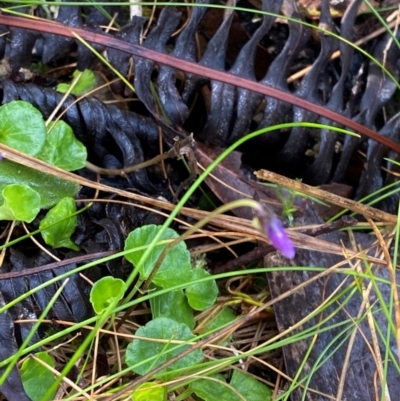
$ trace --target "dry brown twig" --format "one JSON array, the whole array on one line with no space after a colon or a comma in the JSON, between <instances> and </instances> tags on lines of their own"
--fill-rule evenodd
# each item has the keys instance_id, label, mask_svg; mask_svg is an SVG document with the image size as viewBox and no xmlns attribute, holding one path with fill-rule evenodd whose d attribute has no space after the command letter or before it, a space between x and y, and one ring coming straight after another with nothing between
<instances>
[{"instance_id":1,"label":"dry brown twig","mask_svg":"<svg viewBox=\"0 0 400 401\"><path fill-rule=\"evenodd\" d=\"M97 190L118 195L134 201L169 211L174 209L175 205L171 203L122 190L98 183L89 180L51 165L35 158L22 153L1 143L0 148L1 153L4 158L37 170L68 181ZM235 231L239 233L246 234L261 241L266 241L265 236L260 233L258 229L254 227L251 221L233 216L221 215L212 219L211 225L223 229ZM341 246L321 239L307 236L293 230L289 230L288 234L294 243L298 248L343 255L343 250ZM191 208L184 207L180 210L180 214L199 220L205 218L208 214L208 212ZM388 224L394 224L397 219L395 216L381 212L375 209L376 213L372 214L376 219L388 222ZM358 211L352 208L358 204L342 197L345 205L351 210ZM368 256L367 260L373 263L382 264L382 260ZM351 250L345 250L353 257L360 257L360 255ZM371 208L367 207L367 217L372 215L368 212Z\"/></svg>"},{"instance_id":2,"label":"dry brown twig","mask_svg":"<svg viewBox=\"0 0 400 401\"><path fill-rule=\"evenodd\" d=\"M397 216L387 213L375 208L360 203L328 192L288 178L266 170L259 170L254 173L258 179L268 181L282 186L292 190L297 191L322 200L328 203L336 205L360 214L364 216L380 222L385 222L389 225L397 225Z\"/></svg>"}]
</instances>

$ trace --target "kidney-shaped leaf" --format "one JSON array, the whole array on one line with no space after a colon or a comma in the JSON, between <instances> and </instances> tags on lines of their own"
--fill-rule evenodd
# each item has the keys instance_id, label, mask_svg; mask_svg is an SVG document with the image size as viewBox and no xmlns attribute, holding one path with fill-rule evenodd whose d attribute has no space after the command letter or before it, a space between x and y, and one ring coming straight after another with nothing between
<instances>
[{"instance_id":1,"label":"kidney-shaped leaf","mask_svg":"<svg viewBox=\"0 0 400 401\"><path fill-rule=\"evenodd\" d=\"M73 214L76 212L76 205L74 199L69 197L66 197L59 201L47 214L41 221L39 227L42 231L41 234L45 242L55 248L64 247L74 250L79 250L79 247L71 241L70 237L74 232L77 225L77 216Z\"/></svg>"},{"instance_id":2,"label":"kidney-shaped leaf","mask_svg":"<svg viewBox=\"0 0 400 401\"><path fill-rule=\"evenodd\" d=\"M52 128L48 134L44 145L37 157L42 160L48 163L68 171L76 170L84 167L87 159L87 152L85 146L79 141L75 137L71 127L63 121L58 121Z\"/></svg>"},{"instance_id":3,"label":"kidney-shaped leaf","mask_svg":"<svg viewBox=\"0 0 400 401\"><path fill-rule=\"evenodd\" d=\"M45 398L44 398L48 390L55 382L55 378L53 373L39 362L32 358L28 358L23 363L21 369L21 377L23 384L23 386L28 396L34 401L44 401L53 400L55 395L56 389ZM45 352L38 352L35 356L50 366L54 368L55 364L53 358Z\"/></svg>"},{"instance_id":4,"label":"kidney-shaped leaf","mask_svg":"<svg viewBox=\"0 0 400 401\"><path fill-rule=\"evenodd\" d=\"M86 69L82 72L78 70L74 70L73 77L75 80L80 74L80 76L77 82L75 82L75 86L71 89L71 94L78 95L82 94L92 89L96 83L96 77L93 71L89 70L90 69ZM57 86L57 91L61 93L66 93L70 88L72 84L62 83Z\"/></svg>"},{"instance_id":5,"label":"kidney-shaped leaf","mask_svg":"<svg viewBox=\"0 0 400 401\"><path fill-rule=\"evenodd\" d=\"M190 383L189 387L191 391L195 393L200 399L207 401L242 401L237 394L234 393L229 387L224 377L219 374L215 374L206 379L207 378L201 378L197 379Z\"/></svg>"},{"instance_id":6,"label":"kidney-shaped leaf","mask_svg":"<svg viewBox=\"0 0 400 401\"><path fill-rule=\"evenodd\" d=\"M164 259L158 271L153 280L153 283L164 288L169 288L176 285L189 282L191 277L192 271L190 254L183 240L173 247L168 253ZM162 226L148 225L136 229L130 233L125 242L125 250L133 250L138 247L142 247L150 244ZM142 280L147 279L151 273L159 257L164 249L168 244L168 242L164 242L155 247L140 269L140 275ZM125 254L126 259L136 266L146 250L146 248ZM161 236L160 241L167 240L173 240L178 238L178 234L173 230L168 227Z\"/></svg>"},{"instance_id":7,"label":"kidney-shaped leaf","mask_svg":"<svg viewBox=\"0 0 400 401\"><path fill-rule=\"evenodd\" d=\"M101 314L110 304L112 302L116 300L119 301L122 297L124 295L119 293L124 285L124 281L120 279L108 276L97 281L93 286L90 293L90 301L96 314Z\"/></svg>"},{"instance_id":8,"label":"kidney-shaped leaf","mask_svg":"<svg viewBox=\"0 0 400 401\"><path fill-rule=\"evenodd\" d=\"M188 299L189 304L193 309L198 310L204 310L210 307L215 303L218 293L218 288L215 280L211 280L197 283L195 281L203 278L210 277L210 275L207 271L202 268L197 268L192 271L192 280L194 283L190 285L186 288L186 295Z\"/></svg>"},{"instance_id":9,"label":"kidney-shaped leaf","mask_svg":"<svg viewBox=\"0 0 400 401\"><path fill-rule=\"evenodd\" d=\"M240 401L244 399L247 401L270 401L272 398L272 390L249 375L234 369L231 381L228 386L223 376L219 375L214 375L207 379L199 379L191 383L189 388L200 398L206 401L212 401L216 400L223 401ZM242 396L241 398L238 393Z\"/></svg>"},{"instance_id":10,"label":"kidney-shaped leaf","mask_svg":"<svg viewBox=\"0 0 400 401\"><path fill-rule=\"evenodd\" d=\"M69 181L63 180L19 164L6 160L2 160L0 164L0 191L2 191L6 185L13 184L25 184L39 193L41 200L41 208L49 208L65 197L72 197L79 191L79 185L76 184Z\"/></svg>"},{"instance_id":11,"label":"kidney-shaped leaf","mask_svg":"<svg viewBox=\"0 0 400 401\"><path fill-rule=\"evenodd\" d=\"M237 370L234 370L230 383L231 386L244 396L247 401L270 401L272 398L272 390L268 387L251 376L247 374L241 372Z\"/></svg>"},{"instance_id":12,"label":"kidney-shaped leaf","mask_svg":"<svg viewBox=\"0 0 400 401\"><path fill-rule=\"evenodd\" d=\"M2 195L4 202L2 206L0 206L0 220L16 220L31 223L40 211L41 201L40 195L34 190L27 185L11 184L3 188Z\"/></svg>"},{"instance_id":13,"label":"kidney-shaped leaf","mask_svg":"<svg viewBox=\"0 0 400 401\"><path fill-rule=\"evenodd\" d=\"M135 339L132 343L128 345L126 352L126 363L137 374L143 375L167 361L185 351L192 346L188 344L178 344L170 342L172 341L190 341L195 337L189 328L184 324L180 324L169 318L157 318L152 320L136 331L136 335L140 337L149 338L149 341L142 339ZM170 372L176 369L187 368L199 363L204 358L201 349L196 349L173 363L162 370L159 374ZM165 340L165 342L157 342L152 340L159 339Z\"/></svg>"},{"instance_id":14,"label":"kidney-shaped leaf","mask_svg":"<svg viewBox=\"0 0 400 401\"><path fill-rule=\"evenodd\" d=\"M13 101L0 107L0 142L15 149L32 156L36 155L42 148L46 139L46 127L41 113L29 103L24 101Z\"/></svg>"},{"instance_id":15,"label":"kidney-shaped leaf","mask_svg":"<svg viewBox=\"0 0 400 401\"><path fill-rule=\"evenodd\" d=\"M184 293L182 289L172 291L168 291L168 293L162 294L157 296L150 299L150 303L153 319L159 317L166 317L172 319L177 322L186 324L190 329L194 329L195 323L193 309L189 306L187 298Z\"/></svg>"}]
</instances>

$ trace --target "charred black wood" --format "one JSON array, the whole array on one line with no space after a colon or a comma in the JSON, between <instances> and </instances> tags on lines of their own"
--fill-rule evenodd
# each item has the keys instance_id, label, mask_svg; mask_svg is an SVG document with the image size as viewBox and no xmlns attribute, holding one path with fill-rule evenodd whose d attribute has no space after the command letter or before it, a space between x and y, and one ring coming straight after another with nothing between
<instances>
[{"instance_id":1,"label":"charred black wood","mask_svg":"<svg viewBox=\"0 0 400 401\"><path fill-rule=\"evenodd\" d=\"M304 284L307 280L314 280L275 304L274 308L279 330L285 331L304 319L303 324L299 325L294 332L304 334L301 339L283 347L286 368L290 377L298 377L298 382L307 383L305 387L297 386L291 395L291 400L324 401L337 396L339 389L339 381L344 380L342 398L351 401L361 399L367 401L374 400L376 391L382 390L375 387L376 362L369 346L372 342L372 334L366 318L359 320L361 306L364 301L362 291L354 291L356 277L337 271L315 280L318 273L308 269L309 266L328 268L344 260L340 256L299 249L293 262L286 260L276 253L270 253L264 259L265 266L269 266L271 271L267 276L273 299ZM391 326L379 303L390 303L391 287L388 269L384 266L372 266L374 276L387 281L376 283L380 293L379 301L371 308L375 322L382 330L382 335L378 341L382 351L388 345L381 340L387 337L387 328ZM389 362L386 383L388 392L392 396L400 392L400 383L394 362ZM356 234L356 243L365 248L370 247L375 239L368 234ZM340 241L348 243L345 233L333 232L320 237L336 243ZM310 209L302 219L302 224L317 224L322 222ZM274 271L274 266L292 266L304 266L302 270L297 269L281 271ZM317 314L314 313L331 296L337 296L336 301L332 302ZM390 345L391 351L395 356L397 347L395 339L391 336ZM379 299L374 288L368 298ZM345 363L349 345L352 344L348 364ZM349 342L354 330L356 331L354 343ZM366 289L370 282L367 278L363 284ZM369 251L371 255L376 251L376 246Z\"/></svg>"},{"instance_id":2,"label":"charred black wood","mask_svg":"<svg viewBox=\"0 0 400 401\"><path fill-rule=\"evenodd\" d=\"M313 121L329 124L327 120L286 103L217 82L208 82L203 78L187 74L183 82L178 80L173 68L155 65L152 61L136 58L134 82L139 99L154 118L146 120L153 138L157 125L161 125L170 144L174 135L174 129L185 135L181 129L192 117L190 112L195 94L201 98L199 89L207 83L211 91L210 110L198 119L206 122L197 125L195 135L205 142L226 146L242 137L256 127L261 128L289 121ZM312 60L312 69L298 84L289 87L286 81L293 65L310 42L311 28L290 19L288 23L289 33L284 47L274 59L260 82L288 92L293 92L328 108L345 114L370 127L386 131L382 119L382 108L392 99L396 86L392 79L370 60L364 59L367 75L359 106L352 104L346 89L354 78L351 66L356 56L352 47L321 32L319 56ZM245 150L254 154L257 168L264 167L304 178L307 183L320 184L332 181L345 182L348 162L362 143L357 138L339 135L328 129L312 130L297 127L289 132L275 132L261 137ZM157 23L144 40L143 46L187 60L196 61L198 51L195 38L198 26L206 16L208 0L199 0L200 7L194 7L189 21L176 38L170 38L181 21L181 14L172 7L165 7L159 17ZM143 150L133 136L145 136L143 130L119 134L114 131L110 134L123 157L108 154L101 131L103 106L91 103L90 107L97 108L95 125L97 136L90 147L103 166L120 167L143 159ZM255 80L254 63L255 50L271 30L279 29L273 16L264 15L261 24L241 50L229 71L235 75ZM40 34L0 26L3 32L9 32L10 46L1 38L0 52L10 56L14 79L20 67L28 65L27 58ZM198 63L226 72L226 48L234 13L227 13L221 26L210 40ZM78 49L77 58L79 68L88 67L93 63L93 59L76 39L57 38L54 34L45 34L43 44L42 61L46 63L74 47ZM104 15L93 9L76 6L61 6L57 19L64 24L99 31L106 21ZM396 78L399 74L399 51L389 35L384 35L373 42L372 55ZM362 2L358 0L351 3L341 19L340 36L349 41L353 40L358 10ZM279 13L282 3L285 15L294 19L303 19L294 0L272 2L264 0L261 5L265 12ZM117 37L136 44L140 43L140 31L146 20L136 17L131 21L126 20ZM160 190L142 171L129 175L130 185L154 193ZM128 73L129 55L109 49L109 58L124 75ZM320 23L328 30L336 32L329 9L329 0L323 0L321 7ZM76 123L78 136L85 136L79 108L66 113L68 120ZM331 86L328 98L321 95L319 84L322 76ZM341 51L340 64L327 63L338 45ZM316 158L305 157L305 151L314 144L317 148ZM125 124L126 112L114 110L113 114L119 114L116 124ZM37 106L46 114L43 95L38 94ZM27 99L32 88L27 87L16 96ZM359 193L369 191L365 177ZM151 84L158 95L160 106L156 105ZM116 6L107 9L110 15L121 10ZM124 85L115 83L114 88L121 93ZM264 104L261 116L256 116L257 109ZM3 101L17 97L7 94ZM367 159L366 166L378 161ZM343 151L338 146L338 142L343 142ZM83 101L80 110L88 106ZM371 183L371 189L377 185Z\"/></svg>"}]
</instances>

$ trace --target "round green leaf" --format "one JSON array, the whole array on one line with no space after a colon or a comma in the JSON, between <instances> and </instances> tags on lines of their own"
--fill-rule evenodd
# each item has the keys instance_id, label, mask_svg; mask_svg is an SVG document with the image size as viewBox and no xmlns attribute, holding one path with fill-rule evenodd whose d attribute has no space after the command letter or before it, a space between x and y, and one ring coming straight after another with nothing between
<instances>
[{"instance_id":1,"label":"round green leaf","mask_svg":"<svg viewBox=\"0 0 400 401\"><path fill-rule=\"evenodd\" d=\"M67 197L60 200L47 214L40 223L39 227L42 231L41 234L45 242L55 248L64 247L74 250L79 250L79 247L71 241L70 237L74 232L77 225L77 216L73 214L76 212L76 204L73 198Z\"/></svg>"},{"instance_id":2,"label":"round green leaf","mask_svg":"<svg viewBox=\"0 0 400 401\"><path fill-rule=\"evenodd\" d=\"M195 393L200 399L207 401L242 401L229 387L225 379L222 375L218 374L210 375L210 379L203 378L199 378L190 383L189 387L191 391Z\"/></svg>"},{"instance_id":3,"label":"round green leaf","mask_svg":"<svg viewBox=\"0 0 400 401\"><path fill-rule=\"evenodd\" d=\"M0 192L9 184L24 184L35 190L40 194L41 202L41 208L49 208L65 197L73 197L79 190L79 185L72 182L57 178L28 167L3 159L0 164Z\"/></svg>"},{"instance_id":4,"label":"round green leaf","mask_svg":"<svg viewBox=\"0 0 400 401\"><path fill-rule=\"evenodd\" d=\"M85 146L79 141L75 137L71 127L63 121L58 121L51 130L47 136L45 143L41 151L37 157L42 160L48 163L68 171L76 170L84 167L87 159L87 152Z\"/></svg>"},{"instance_id":5,"label":"round green leaf","mask_svg":"<svg viewBox=\"0 0 400 401\"><path fill-rule=\"evenodd\" d=\"M195 281L203 278L210 277L210 275L207 271L202 268L197 268L192 270L192 280L194 283L190 285L186 288L186 295L188 299L189 304L193 309L198 310L204 310L210 307L215 303L218 293L218 288L215 280L211 280L197 283Z\"/></svg>"},{"instance_id":6,"label":"round green leaf","mask_svg":"<svg viewBox=\"0 0 400 401\"><path fill-rule=\"evenodd\" d=\"M186 283L190 281L192 271L190 254L183 240L173 247L168 253L164 259L158 271L153 280L155 285L165 288L169 288L176 285ZM125 250L133 250L136 248L149 245L162 226L148 225L136 229L130 233L125 242ZM151 273L160 255L168 243L164 243L156 246L139 271L142 280L147 279ZM136 250L125 255L126 259L136 266L146 250L145 246L144 249ZM179 236L174 230L167 228L161 236L160 241L167 240L173 240Z\"/></svg>"},{"instance_id":7,"label":"round green leaf","mask_svg":"<svg viewBox=\"0 0 400 401\"><path fill-rule=\"evenodd\" d=\"M101 314L110 304L112 302L116 300L118 301L124 296L120 292L124 285L124 281L110 276L107 276L97 281L93 286L90 293L90 301L96 314Z\"/></svg>"},{"instance_id":8,"label":"round green leaf","mask_svg":"<svg viewBox=\"0 0 400 401\"><path fill-rule=\"evenodd\" d=\"M143 383L137 387L135 389L132 397L133 401L166 401L167 392L165 387L155 382L147 382Z\"/></svg>"},{"instance_id":9,"label":"round green leaf","mask_svg":"<svg viewBox=\"0 0 400 401\"><path fill-rule=\"evenodd\" d=\"M230 383L230 385L243 395L244 398L248 401L268 401L272 400L272 390L268 387L253 377L248 374L242 372L238 370L234 370Z\"/></svg>"},{"instance_id":10,"label":"round green leaf","mask_svg":"<svg viewBox=\"0 0 400 401\"><path fill-rule=\"evenodd\" d=\"M39 153L45 143L46 137L46 127L41 113L29 103L24 101L13 101L0 107L0 142L29 155L33 156Z\"/></svg>"},{"instance_id":11,"label":"round green leaf","mask_svg":"<svg viewBox=\"0 0 400 401\"><path fill-rule=\"evenodd\" d=\"M6 186L2 191L2 195L4 202L2 206L0 206L0 220L16 220L31 223L39 212L41 204L41 199L39 194L33 189L26 185L11 184Z\"/></svg>"},{"instance_id":12,"label":"round green leaf","mask_svg":"<svg viewBox=\"0 0 400 401\"><path fill-rule=\"evenodd\" d=\"M56 381L53 373L33 358L29 358L24 361L20 370L24 390L32 401L46 401L53 400L56 392L56 389L45 398L44 397L47 393L48 390ZM38 352L35 356L49 365L54 368L55 364L53 358L48 354L44 352Z\"/></svg>"},{"instance_id":13,"label":"round green leaf","mask_svg":"<svg viewBox=\"0 0 400 401\"><path fill-rule=\"evenodd\" d=\"M241 394L246 401L270 401L272 398L272 393L271 389L249 375L234 369L231 381L228 386L223 376L218 374L209 376L214 380L200 378L192 382L189 387L197 396L206 401L212 401L216 400L223 401L240 401L243 399L234 390Z\"/></svg>"},{"instance_id":14,"label":"round green leaf","mask_svg":"<svg viewBox=\"0 0 400 401\"><path fill-rule=\"evenodd\" d=\"M157 318L152 320L136 331L136 336L152 339L162 339L167 341L165 342L148 341L141 339L137 339L128 345L126 352L126 363L136 374L143 375L186 350L192 346L185 344L169 343L173 340L178 341L190 341L195 337L189 328L184 324L180 324L168 318ZM172 371L176 369L185 368L192 366L200 362L203 358L202 350L196 349L162 370L160 374Z\"/></svg>"},{"instance_id":15,"label":"round green leaf","mask_svg":"<svg viewBox=\"0 0 400 401\"><path fill-rule=\"evenodd\" d=\"M171 319L179 323L183 323L187 325L190 329L193 329L195 325L193 309L189 305L186 297L183 290L176 290L151 298L150 303L153 319L159 317L166 317Z\"/></svg>"}]
</instances>

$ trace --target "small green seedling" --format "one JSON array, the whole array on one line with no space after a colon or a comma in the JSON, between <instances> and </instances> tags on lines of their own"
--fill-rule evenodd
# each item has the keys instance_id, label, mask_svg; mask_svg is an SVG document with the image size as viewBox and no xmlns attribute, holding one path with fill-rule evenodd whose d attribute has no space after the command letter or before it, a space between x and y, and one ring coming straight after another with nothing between
<instances>
[{"instance_id":1,"label":"small green seedling","mask_svg":"<svg viewBox=\"0 0 400 401\"><path fill-rule=\"evenodd\" d=\"M86 69L83 72L75 70L73 74L73 80L70 84L64 83L57 85L57 91L61 93L66 93L70 89L72 84L74 85L70 93L74 95L81 95L93 89L96 83L96 77L93 71Z\"/></svg>"},{"instance_id":2,"label":"small green seedling","mask_svg":"<svg viewBox=\"0 0 400 401\"><path fill-rule=\"evenodd\" d=\"M324 206L328 206L327 204L320 200L316 198L306 194L286 188L276 184L266 183L260 183L260 184L274 188L277 195L283 206L282 217L287 218L290 226L293 226L294 218L293 214L297 209L294 204L296 197L301 197L309 199ZM301 182L301 178L296 180Z\"/></svg>"},{"instance_id":3,"label":"small green seedling","mask_svg":"<svg viewBox=\"0 0 400 401\"><path fill-rule=\"evenodd\" d=\"M123 280L109 276L107 276L97 281L93 286L90 293L90 301L92 305L95 312L99 315L103 313L111 303L117 299L117 303L123 297L118 297L121 290L125 284Z\"/></svg>"}]
</instances>

